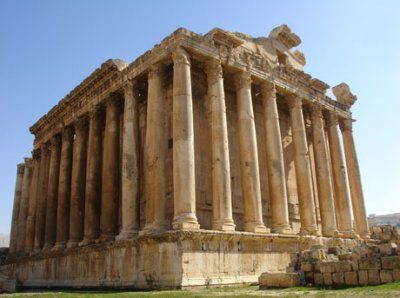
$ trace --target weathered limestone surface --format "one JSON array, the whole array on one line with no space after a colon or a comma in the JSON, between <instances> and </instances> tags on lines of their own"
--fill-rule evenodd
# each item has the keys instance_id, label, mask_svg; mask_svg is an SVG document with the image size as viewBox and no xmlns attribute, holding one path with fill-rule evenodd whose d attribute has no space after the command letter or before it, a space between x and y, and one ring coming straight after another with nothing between
<instances>
[{"instance_id":1,"label":"weathered limestone surface","mask_svg":"<svg viewBox=\"0 0 400 298\"><path fill-rule=\"evenodd\" d=\"M257 38L216 28L202 36L181 28L130 64L118 59L108 60L30 128L35 137L32 158L26 158L24 168L18 167L13 213L10 252L3 262L20 286L64 286L163 288L254 282L263 271L274 277L289 277L282 280L291 283L299 277L294 273L293 255L314 245L322 246L350 247L363 241L370 241L363 194L352 129L351 107L357 98L344 83L333 88L336 101L326 96L328 85L304 72L305 55L294 49L302 41L288 26L282 25L272 30L268 37ZM307 281L314 279L329 284L351 284L395 280L398 273L396 268L362 268L356 275L354 270L312 273L309 264L301 264ZM378 247L382 251L394 251L395 242ZM346 164L342 156L341 135ZM351 226L354 213L355 229Z\"/></svg>"}]
</instances>

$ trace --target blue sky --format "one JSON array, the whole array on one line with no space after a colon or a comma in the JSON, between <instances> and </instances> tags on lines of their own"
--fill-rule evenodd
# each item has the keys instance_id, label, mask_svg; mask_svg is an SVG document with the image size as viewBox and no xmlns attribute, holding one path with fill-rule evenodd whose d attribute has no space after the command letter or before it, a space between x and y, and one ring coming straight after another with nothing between
<instances>
[{"instance_id":1,"label":"blue sky","mask_svg":"<svg viewBox=\"0 0 400 298\"><path fill-rule=\"evenodd\" d=\"M246 33L255 36L266 36L272 28L284 23L288 24L302 39L301 49L307 58L305 71L333 86L343 81L348 83L359 99L352 110L357 121L354 128L368 213L382 213L400 212L400 197L398 189L400 182L400 156L399 152L400 106L400 1L240 1L175 1L70 0L58 1L0 0L0 100L1 106L0 129L0 233L9 233L17 162L22 162L24 156L29 156L33 141L28 128L105 60L112 58L120 58L130 62L179 27L184 27L199 33L205 33L214 27Z\"/></svg>"}]
</instances>

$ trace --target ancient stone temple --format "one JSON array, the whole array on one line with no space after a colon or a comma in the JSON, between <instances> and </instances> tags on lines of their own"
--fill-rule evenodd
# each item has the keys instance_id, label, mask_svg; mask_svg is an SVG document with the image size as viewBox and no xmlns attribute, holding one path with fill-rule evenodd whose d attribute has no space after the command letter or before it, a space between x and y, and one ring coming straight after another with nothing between
<instances>
[{"instance_id":1,"label":"ancient stone temple","mask_svg":"<svg viewBox=\"0 0 400 298\"><path fill-rule=\"evenodd\" d=\"M29 129L35 137L32 156L18 165L12 223L10 253L2 265L10 267L20 287L116 287L163 288L255 282L263 271L283 271L290 267L298 251L317 245L353 246L370 237L352 129L351 105L357 100L344 83L331 89L337 100L327 97L328 85L304 72L305 56L295 48L302 42L285 24L272 30L267 37L254 38L246 34L229 32L216 28L203 35L180 28L130 64L120 60L107 60Z\"/></svg>"}]
</instances>

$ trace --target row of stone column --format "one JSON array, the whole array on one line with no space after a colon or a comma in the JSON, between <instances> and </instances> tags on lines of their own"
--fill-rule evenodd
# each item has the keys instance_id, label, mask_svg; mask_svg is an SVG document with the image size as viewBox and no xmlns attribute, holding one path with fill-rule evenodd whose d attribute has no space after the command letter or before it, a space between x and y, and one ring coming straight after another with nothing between
<instances>
[{"instance_id":1,"label":"row of stone column","mask_svg":"<svg viewBox=\"0 0 400 298\"><path fill-rule=\"evenodd\" d=\"M39 152L34 153L33 160L27 158L24 165L19 165L15 195L10 250L15 251L26 251L69 247L114 239L118 232L119 182L121 178L122 227L118 239L128 239L136 236L139 231L138 207L139 177L138 93L135 82L128 82L124 87L124 115L121 114L120 104L117 96L113 96L105 103L105 122L101 106L94 107L90 114L81 118L51 138L50 145L42 144ZM199 225L196 217L193 113L190 57L184 49L179 47L172 53L173 67L173 160L174 208L173 229L198 229ZM315 154L316 171L323 236L333 236L338 231L345 236L352 236L351 210L345 170L339 139L337 115L330 112L326 122L320 107L315 104L312 110L313 143ZM168 228L165 216L164 114L165 109L163 80L165 65L156 64L149 68L144 169L147 193L146 208L146 222L142 234L162 231ZM213 229L231 231L235 229L232 213L229 154L223 72L219 59L205 62L208 81L208 94L211 106ZM244 228L247 232L269 233L262 220L261 194L256 136L250 74L244 71L235 74L241 173L244 207ZM284 162L275 87L272 83L266 81L262 83L268 174L272 220L272 233L290 233ZM316 235L317 229L310 161L305 130L302 101L297 95L287 95L295 150L296 178L300 208L301 234ZM339 124L342 129L354 216L358 233L364 237L368 234L360 177L351 129L351 120L342 119ZM325 121L327 126L329 140L325 140ZM120 148L120 129L122 129L122 148ZM123 116L122 127L119 118Z\"/></svg>"}]
</instances>

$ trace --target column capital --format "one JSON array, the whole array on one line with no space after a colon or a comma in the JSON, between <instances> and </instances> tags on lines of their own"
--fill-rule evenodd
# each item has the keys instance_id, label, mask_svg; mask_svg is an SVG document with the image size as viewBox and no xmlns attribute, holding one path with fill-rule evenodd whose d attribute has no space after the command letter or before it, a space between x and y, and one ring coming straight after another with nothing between
<instances>
[{"instance_id":1,"label":"column capital","mask_svg":"<svg viewBox=\"0 0 400 298\"><path fill-rule=\"evenodd\" d=\"M218 80L223 78L223 72L221 63L219 59L209 59L205 64L205 68L207 75L208 84L213 84L218 81Z\"/></svg>"},{"instance_id":2,"label":"column capital","mask_svg":"<svg viewBox=\"0 0 400 298\"><path fill-rule=\"evenodd\" d=\"M302 100L298 95L294 94L288 94L286 97L288 105L290 109L297 108L301 109L302 107Z\"/></svg>"},{"instance_id":3,"label":"column capital","mask_svg":"<svg viewBox=\"0 0 400 298\"><path fill-rule=\"evenodd\" d=\"M26 168L31 168L33 165L33 159L31 158L24 158L25 169Z\"/></svg>"},{"instance_id":4,"label":"column capital","mask_svg":"<svg viewBox=\"0 0 400 298\"><path fill-rule=\"evenodd\" d=\"M250 89L252 81L250 72L246 71L242 71L236 74L235 75L234 82L237 89L241 89L243 88Z\"/></svg>"},{"instance_id":5,"label":"column capital","mask_svg":"<svg viewBox=\"0 0 400 298\"><path fill-rule=\"evenodd\" d=\"M87 129L88 125L87 116L84 115L84 116L79 117L74 123L75 132L79 132L84 130Z\"/></svg>"},{"instance_id":6,"label":"column capital","mask_svg":"<svg viewBox=\"0 0 400 298\"><path fill-rule=\"evenodd\" d=\"M174 65L183 64L191 66L190 60L190 56L189 54L183 47L179 46L175 48L172 53L172 59L174 63Z\"/></svg>"},{"instance_id":7,"label":"column capital","mask_svg":"<svg viewBox=\"0 0 400 298\"><path fill-rule=\"evenodd\" d=\"M276 98L276 90L275 85L273 82L269 81L263 81L261 84L261 90L263 95L265 99L269 100L270 99Z\"/></svg>"},{"instance_id":8,"label":"column capital","mask_svg":"<svg viewBox=\"0 0 400 298\"><path fill-rule=\"evenodd\" d=\"M314 103L312 106L311 111L311 115L312 119L320 118L323 119L322 106L318 103Z\"/></svg>"},{"instance_id":9,"label":"column capital","mask_svg":"<svg viewBox=\"0 0 400 298\"><path fill-rule=\"evenodd\" d=\"M333 111L329 111L326 123L327 123L327 126L334 126L338 125L338 117L337 113Z\"/></svg>"},{"instance_id":10,"label":"column capital","mask_svg":"<svg viewBox=\"0 0 400 298\"><path fill-rule=\"evenodd\" d=\"M148 75L148 79L150 80L160 76L164 73L164 69L165 69L164 65L160 63L154 63L156 64L152 64L149 68Z\"/></svg>"},{"instance_id":11,"label":"column capital","mask_svg":"<svg viewBox=\"0 0 400 298\"><path fill-rule=\"evenodd\" d=\"M33 150L32 151L32 157L35 161L36 160L40 159L40 148L38 148Z\"/></svg>"},{"instance_id":12,"label":"column capital","mask_svg":"<svg viewBox=\"0 0 400 298\"><path fill-rule=\"evenodd\" d=\"M343 118L339 120L339 125L342 132L343 132L347 131L352 132L352 129L353 119L345 118Z\"/></svg>"},{"instance_id":13,"label":"column capital","mask_svg":"<svg viewBox=\"0 0 400 298\"><path fill-rule=\"evenodd\" d=\"M119 108L120 106L120 97L116 94L110 94L110 95L105 101L105 106L107 107L111 106Z\"/></svg>"},{"instance_id":14,"label":"column capital","mask_svg":"<svg viewBox=\"0 0 400 298\"><path fill-rule=\"evenodd\" d=\"M25 165L24 163L20 163L18 164L17 165L17 174L23 174L25 166Z\"/></svg>"},{"instance_id":15,"label":"column capital","mask_svg":"<svg viewBox=\"0 0 400 298\"><path fill-rule=\"evenodd\" d=\"M127 80L123 87L124 93L127 94L125 93L133 94L134 89L137 85L137 81L135 80Z\"/></svg>"},{"instance_id":16,"label":"column capital","mask_svg":"<svg viewBox=\"0 0 400 298\"><path fill-rule=\"evenodd\" d=\"M60 145L61 140L60 135L57 134L53 136L50 141L49 150L53 150L56 147Z\"/></svg>"},{"instance_id":17,"label":"column capital","mask_svg":"<svg viewBox=\"0 0 400 298\"><path fill-rule=\"evenodd\" d=\"M91 110L90 110L88 114L89 118L89 119L96 118L100 118L102 115L102 110L103 110L101 105L100 104L96 104L98 105L93 106Z\"/></svg>"},{"instance_id":18,"label":"column capital","mask_svg":"<svg viewBox=\"0 0 400 298\"><path fill-rule=\"evenodd\" d=\"M71 141L73 139L74 135L74 131L72 126L64 126L62 129L62 139L65 140Z\"/></svg>"}]
</instances>

